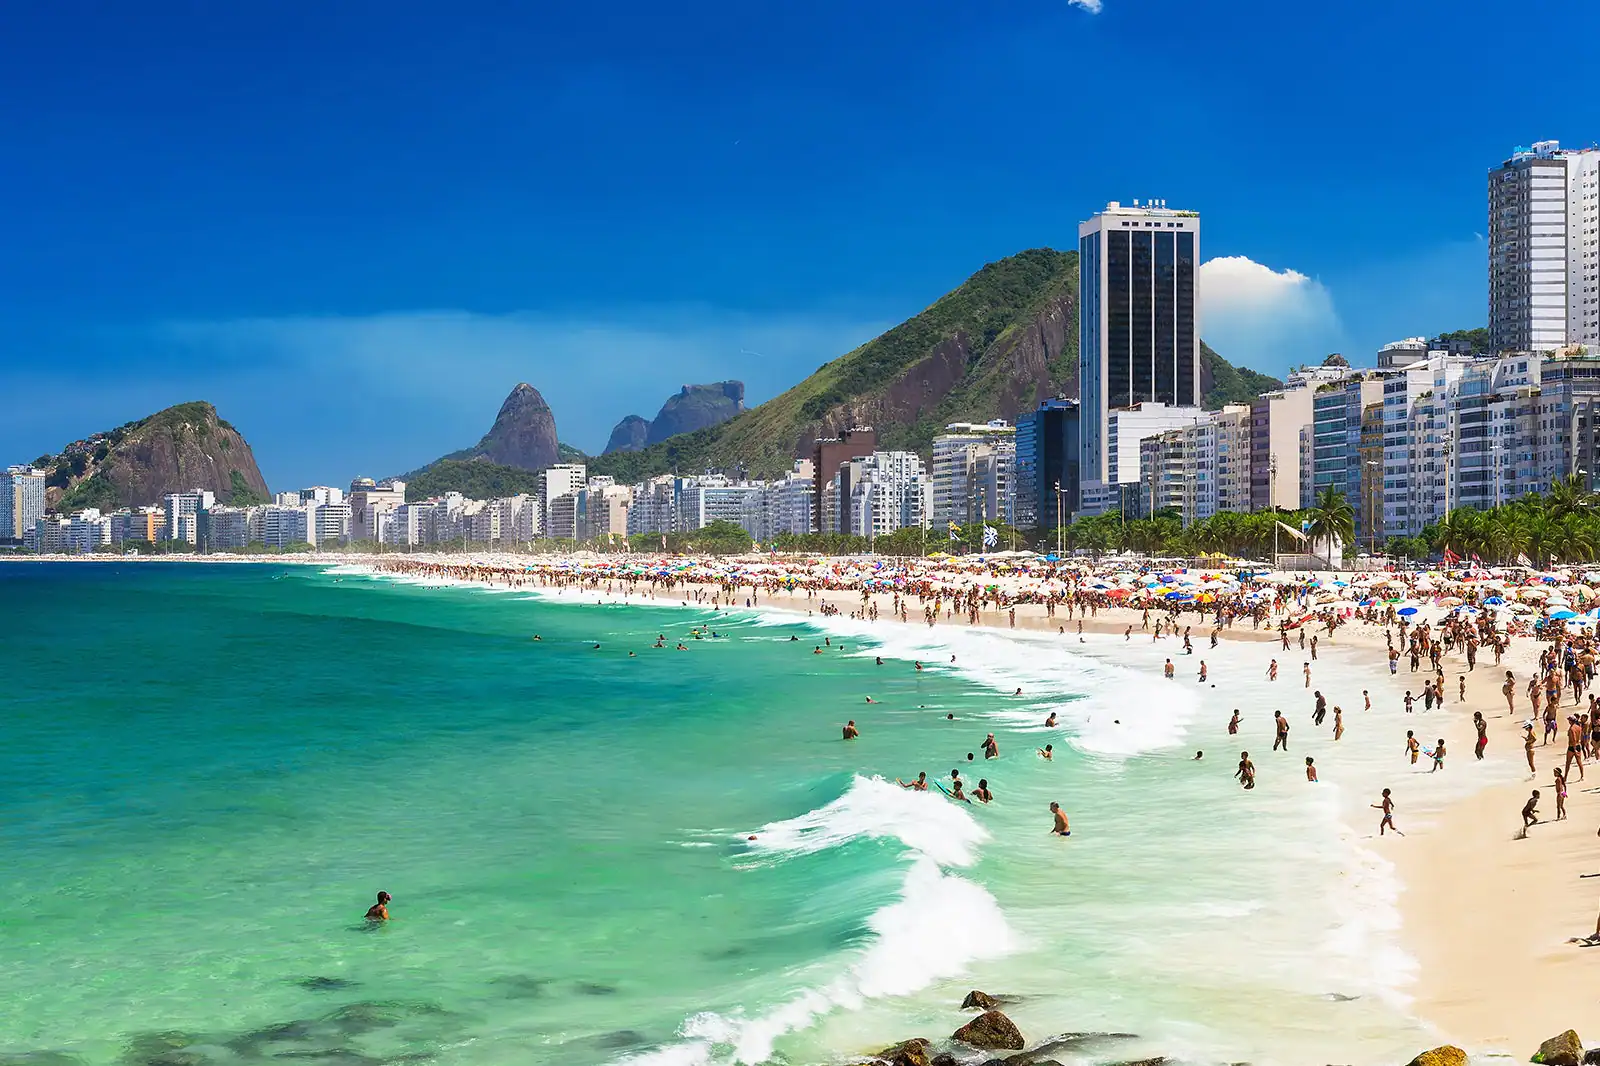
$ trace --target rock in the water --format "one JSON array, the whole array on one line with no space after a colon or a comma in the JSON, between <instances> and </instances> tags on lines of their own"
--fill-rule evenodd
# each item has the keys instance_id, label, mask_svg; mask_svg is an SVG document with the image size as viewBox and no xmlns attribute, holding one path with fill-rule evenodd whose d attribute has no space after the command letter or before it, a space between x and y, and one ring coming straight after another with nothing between
<instances>
[{"instance_id":1,"label":"rock in the water","mask_svg":"<svg viewBox=\"0 0 1600 1066\"><path fill-rule=\"evenodd\" d=\"M296 982L299 986L311 991L335 991L355 987L356 982L343 978L320 976L312 976Z\"/></svg>"},{"instance_id":2,"label":"rock in the water","mask_svg":"<svg viewBox=\"0 0 1600 1066\"><path fill-rule=\"evenodd\" d=\"M1409 1066L1466 1066L1468 1061L1466 1053L1460 1048L1450 1045L1446 1045L1421 1053L1413 1059Z\"/></svg>"},{"instance_id":3,"label":"rock in the water","mask_svg":"<svg viewBox=\"0 0 1600 1066\"><path fill-rule=\"evenodd\" d=\"M627 415L614 427L603 454L639 451L647 445L651 423L638 415Z\"/></svg>"},{"instance_id":4,"label":"rock in the water","mask_svg":"<svg viewBox=\"0 0 1600 1066\"><path fill-rule=\"evenodd\" d=\"M1023 1035L1014 1023L1003 1013L997 1010L988 1010L953 1033L953 1038L975 1047L991 1049L1022 1050L1026 1045Z\"/></svg>"},{"instance_id":5,"label":"rock in the water","mask_svg":"<svg viewBox=\"0 0 1600 1066\"><path fill-rule=\"evenodd\" d=\"M1543 1042L1531 1061L1547 1066L1580 1066L1584 1058L1584 1051L1581 1040L1575 1030L1570 1029Z\"/></svg>"},{"instance_id":6,"label":"rock in the water","mask_svg":"<svg viewBox=\"0 0 1600 1066\"><path fill-rule=\"evenodd\" d=\"M922 1038L913 1038L881 1051L874 1057L893 1066L930 1066L928 1054L931 1042Z\"/></svg>"},{"instance_id":7,"label":"rock in the water","mask_svg":"<svg viewBox=\"0 0 1600 1066\"><path fill-rule=\"evenodd\" d=\"M1001 1006L1001 1002L997 999L980 990L972 990L965 998L961 1006L962 1009L977 1009L981 1011L995 1010Z\"/></svg>"},{"instance_id":8,"label":"rock in the water","mask_svg":"<svg viewBox=\"0 0 1600 1066\"><path fill-rule=\"evenodd\" d=\"M930 1066L958 1066L958 1062L953 1055L946 1053L940 1053L932 1058L930 1062Z\"/></svg>"}]
</instances>

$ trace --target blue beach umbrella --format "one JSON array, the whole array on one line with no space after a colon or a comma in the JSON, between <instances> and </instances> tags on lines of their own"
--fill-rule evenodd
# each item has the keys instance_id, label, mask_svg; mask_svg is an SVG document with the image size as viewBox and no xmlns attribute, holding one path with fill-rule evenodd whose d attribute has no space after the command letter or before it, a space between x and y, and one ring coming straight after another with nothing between
<instances>
[{"instance_id":1,"label":"blue beach umbrella","mask_svg":"<svg viewBox=\"0 0 1600 1066\"><path fill-rule=\"evenodd\" d=\"M1418 608L1414 607L1405 607L1400 609L1397 613L1402 616L1409 616L1418 613Z\"/></svg>"},{"instance_id":2,"label":"blue beach umbrella","mask_svg":"<svg viewBox=\"0 0 1600 1066\"><path fill-rule=\"evenodd\" d=\"M1577 617L1576 612L1569 610L1558 610L1551 613L1549 617L1556 620L1565 620Z\"/></svg>"},{"instance_id":3,"label":"blue beach umbrella","mask_svg":"<svg viewBox=\"0 0 1600 1066\"><path fill-rule=\"evenodd\" d=\"M1506 601L1502 597L1496 596L1492 596L1487 598L1483 601L1485 604L1496 605L1502 604Z\"/></svg>"}]
</instances>

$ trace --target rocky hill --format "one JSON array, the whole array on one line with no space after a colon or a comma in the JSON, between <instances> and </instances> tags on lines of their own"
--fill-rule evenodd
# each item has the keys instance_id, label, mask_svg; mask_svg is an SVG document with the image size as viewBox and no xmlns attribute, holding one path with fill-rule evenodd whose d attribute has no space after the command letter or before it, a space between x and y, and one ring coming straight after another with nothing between
<instances>
[{"instance_id":1,"label":"rocky hill","mask_svg":"<svg viewBox=\"0 0 1600 1066\"><path fill-rule=\"evenodd\" d=\"M554 415L539 391L527 382L515 386L502 404L493 425L475 446L449 454L421 469L404 476L409 480L442 463L466 460L483 460L492 464L535 470L571 460L558 441Z\"/></svg>"},{"instance_id":2,"label":"rocky hill","mask_svg":"<svg viewBox=\"0 0 1600 1066\"><path fill-rule=\"evenodd\" d=\"M708 384L685 385L664 403L654 420L647 422L638 415L627 415L613 430L605 452L636 451L676 435L712 427L728 420L745 411L744 401L745 389L743 381L729 380Z\"/></svg>"},{"instance_id":3,"label":"rocky hill","mask_svg":"<svg viewBox=\"0 0 1600 1066\"><path fill-rule=\"evenodd\" d=\"M65 514L92 507L107 511L120 507L157 505L167 493L200 489L213 491L220 501L241 504L266 501L270 494L248 443L232 425L220 418L211 403L193 402L173 406L148 417L70 444L60 454L41 456L34 464L47 472L47 504Z\"/></svg>"}]
</instances>

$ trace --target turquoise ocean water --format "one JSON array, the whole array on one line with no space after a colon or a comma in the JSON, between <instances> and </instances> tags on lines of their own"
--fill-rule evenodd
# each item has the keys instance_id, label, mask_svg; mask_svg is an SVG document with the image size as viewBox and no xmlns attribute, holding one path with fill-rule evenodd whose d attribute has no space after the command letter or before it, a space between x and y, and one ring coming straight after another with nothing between
<instances>
[{"instance_id":1,"label":"turquoise ocean water","mask_svg":"<svg viewBox=\"0 0 1600 1066\"><path fill-rule=\"evenodd\" d=\"M398 582L343 568L106 563L0 565L0 1061L189 1066L319 1059L365 1066L386 1062L676 1065L840 1062L911 1035L945 1036L965 1019L954 1007L971 986L1020 997L1010 1012L1033 1038L1083 1030L1138 1033L1139 1041L1088 1041L1055 1057L1092 1063L1159 1050L1193 1062L1405 1061L1429 1036L1407 1015L1391 873L1357 812L1393 762L1387 736L1357 719L1337 751L1304 721L1298 688L1261 680L1270 648L1234 648L1218 688L1159 679L1171 643L996 634L712 610ZM1330 782L1308 789L1298 762L1266 759L1273 703L1287 707ZM898 789L894 776L987 776L998 801L981 810ZM1227 710L1243 704L1263 784L1251 794L1231 785ZM370 929L360 918L379 888L393 893L393 923ZM1073 839L1048 836L1050 799L1069 810ZM985 765L979 743L992 730L1003 754ZM847 717L862 725L860 741L838 739Z\"/></svg>"}]
</instances>

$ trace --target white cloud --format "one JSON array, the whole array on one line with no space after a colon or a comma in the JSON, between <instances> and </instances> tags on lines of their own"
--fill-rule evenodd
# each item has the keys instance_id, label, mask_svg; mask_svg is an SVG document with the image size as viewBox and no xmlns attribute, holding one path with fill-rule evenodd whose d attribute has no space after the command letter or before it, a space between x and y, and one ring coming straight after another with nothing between
<instances>
[{"instance_id":1,"label":"white cloud","mask_svg":"<svg viewBox=\"0 0 1600 1066\"><path fill-rule=\"evenodd\" d=\"M1103 5L1101 0L1068 0L1072 6L1076 6L1092 14L1099 14L1102 10Z\"/></svg>"},{"instance_id":2,"label":"white cloud","mask_svg":"<svg viewBox=\"0 0 1600 1066\"><path fill-rule=\"evenodd\" d=\"M1292 269L1276 270L1241 255L1206 260L1199 272L1201 332L1208 344L1233 363L1276 374L1293 364L1317 361L1340 345L1343 330L1330 293L1319 281Z\"/></svg>"}]
</instances>

